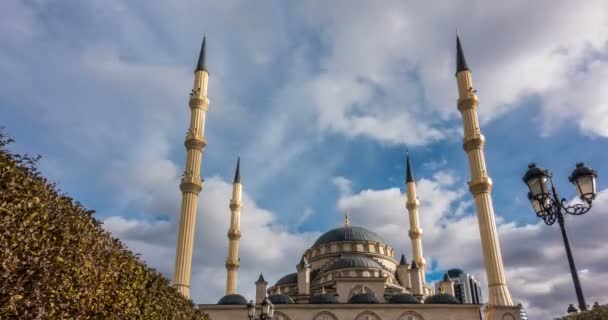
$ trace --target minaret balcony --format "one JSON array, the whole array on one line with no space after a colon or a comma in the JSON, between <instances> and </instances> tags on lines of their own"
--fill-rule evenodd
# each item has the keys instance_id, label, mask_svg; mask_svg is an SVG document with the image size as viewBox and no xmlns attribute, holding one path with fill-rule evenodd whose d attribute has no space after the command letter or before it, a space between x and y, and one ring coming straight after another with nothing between
<instances>
[{"instance_id":1,"label":"minaret balcony","mask_svg":"<svg viewBox=\"0 0 608 320\"><path fill-rule=\"evenodd\" d=\"M409 232L408 233L410 238L420 238L423 232L422 229L412 229L414 230L409 230Z\"/></svg>"},{"instance_id":2,"label":"minaret balcony","mask_svg":"<svg viewBox=\"0 0 608 320\"><path fill-rule=\"evenodd\" d=\"M236 202L233 200L231 200L229 207L232 211L235 211L241 208L242 207L242 203L238 202Z\"/></svg>"},{"instance_id":3,"label":"minaret balcony","mask_svg":"<svg viewBox=\"0 0 608 320\"><path fill-rule=\"evenodd\" d=\"M201 135L197 135L193 133L188 133L186 137L184 144L187 149L197 149L203 151L206 145L206 139L205 137Z\"/></svg>"},{"instance_id":4,"label":"minaret balcony","mask_svg":"<svg viewBox=\"0 0 608 320\"><path fill-rule=\"evenodd\" d=\"M476 94L469 94L465 96L460 98L459 97L457 104L458 110L462 112L468 109L472 109L476 107L478 104L478 99Z\"/></svg>"},{"instance_id":5,"label":"minaret balcony","mask_svg":"<svg viewBox=\"0 0 608 320\"><path fill-rule=\"evenodd\" d=\"M187 192L192 193L199 193L202 189L202 181L200 177L196 177L191 175L184 175L182 178L180 186L181 191L187 193Z\"/></svg>"},{"instance_id":6,"label":"minaret balcony","mask_svg":"<svg viewBox=\"0 0 608 320\"><path fill-rule=\"evenodd\" d=\"M237 240L241 238L241 233L240 231L235 229L230 229L227 234L229 239L232 240Z\"/></svg>"},{"instance_id":7,"label":"minaret balcony","mask_svg":"<svg viewBox=\"0 0 608 320\"><path fill-rule=\"evenodd\" d=\"M469 182L469 189L472 194L477 194L485 192L487 193L491 192L492 188L492 181L487 175L483 175L483 176L473 179Z\"/></svg>"},{"instance_id":8,"label":"minaret balcony","mask_svg":"<svg viewBox=\"0 0 608 320\"><path fill-rule=\"evenodd\" d=\"M417 200L413 201L407 201L406 204L406 209L409 210L414 210L418 208L419 206L419 201Z\"/></svg>"},{"instance_id":9,"label":"minaret balcony","mask_svg":"<svg viewBox=\"0 0 608 320\"><path fill-rule=\"evenodd\" d=\"M239 261L237 260L228 258L225 263L226 268L229 269L238 269L239 267Z\"/></svg>"},{"instance_id":10,"label":"minaret balcony","mask_svg":"<svg viewBox=\"0 0 608 320\"><path fill-rule=\"evenodd\" d=\"M478 133L471 137L467 138L464 139L463 145L463 149L467 152L476 149L482 149L485 144L485 138L482 134Z\"/></svg>"},{"instance_id":11,"label":"minaret balcony","mask_svg":"<svg viewBox=\"0 0 608 320\"><path fill-rule=\"evenodd\" d=\"M194 94L190 96L189 104L190 108L194 109L195 108L200 108L207 112L210 101L209 99L201 94Z\"/></svg>"}]
</instances>

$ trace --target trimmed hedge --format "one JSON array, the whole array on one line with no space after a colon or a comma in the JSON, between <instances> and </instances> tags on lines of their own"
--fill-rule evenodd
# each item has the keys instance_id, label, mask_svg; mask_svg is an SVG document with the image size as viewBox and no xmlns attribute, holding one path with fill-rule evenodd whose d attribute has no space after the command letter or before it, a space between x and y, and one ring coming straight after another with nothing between
<instances>
[{"instance_id":1,"label":"trimmed hedge","mask_svg":"<svg viewBox=\"0 0 608 320\"><path fill-rule=\"evenodd\" d=\"M608 305L599 305L596 303L591 310L585 311L579 313L566 316L560 319L563 320L604 320L608 319Z\"/></svg>"},{"instance_id":2,"label":"trimmed hedge","mask_svg":"<svg viewBox=\"0 0 608 320\"><path fill-rule=\"evenodd\" d=\"M12 141L0 131L0 319L206 319L192 303L175 290L161 274L146 266L133 252L103 229L100 222L92 216L94 211L88 210L68 196L59 192L56 186L42 177L36 168L37 159L8 152L7 145Z\"/></svg>"}]
</instances>

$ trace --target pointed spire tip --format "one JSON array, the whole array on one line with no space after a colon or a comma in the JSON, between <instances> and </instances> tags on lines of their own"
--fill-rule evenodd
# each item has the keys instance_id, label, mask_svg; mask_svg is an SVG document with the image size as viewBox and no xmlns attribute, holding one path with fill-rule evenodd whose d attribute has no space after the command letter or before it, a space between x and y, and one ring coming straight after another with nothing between
<instances>
[{"instance_id":1,"label":"pointed spire tip","mask_svg":"<svg viewBox=\"0 0 608 320\"><path fill-rule=\"evenodd\" d=\"M456 68L456 73L458 73L465 70L470 70L467 64L463 51L458 33L457 34L457 47Z\"/></svg>"},{"instance_id":2,"label":"pointed spire tip","mask_svg":"<svg viewBox=\"0 0 608 320\"><path fill-rule=\"evenodd\" d=\"M199 58L197 64L197 68L196 66L195 72L201 70L208 71L206 64L206 35L203 35L203 39L200 52L199 54Z\"/></svg>"},{"instance_id":3,"label":"pointed spire tip","mask_svg":"<svg viewBox=\"0 0 608 320\"><path fill-rule=\"evenodd\" d=\"M234 178L234 182L232 183L241 183L240 172L240 155L237 159L237 164Z\"/></svg>"},{"instance_id":4,"label":"pointed spire tip","mask_svg":"<svg viewBox=\"0 0 608 320\"><path fill-rule=\"evenodd\" d=\"M260 273L260 275L257 281L258 282L266 282L264 278L262 273Z\"/></svg>"},{"instance_id":5,"label":"pointed spire tip","mask_svg":"<svg viewBox=\"0 0 608 320\"><path fill-rule=\"evenodd\" d=\"M406 154L406 183L414 182L413 174L412 169L409 153L409 151L407 151Z\"/></svg>"},{"instance_id":6,"label":"pointed spire tip","mask_svg":"<svg viewBox=\"0 0 608 320\"><path fill-rule=\"evenodd\" d=\"M418 266L418 265L415 260L413 260L410 268L415 270L420 268Z\"/></svg>"}]
</instances>

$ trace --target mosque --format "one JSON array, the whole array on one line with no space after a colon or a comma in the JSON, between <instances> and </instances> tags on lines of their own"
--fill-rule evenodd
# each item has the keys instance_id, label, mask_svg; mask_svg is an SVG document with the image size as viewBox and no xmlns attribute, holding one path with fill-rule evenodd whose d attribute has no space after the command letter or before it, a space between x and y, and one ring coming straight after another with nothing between
<instances>
[{"instance_id":1,"label":"mosque","mask_svg":"<svg viewBox=\"0 0 608 320\"><path fill-rule=\"evenodd\" d=\"M270 288L261 273L255 284L256 292L255 300L249 301L236 291L239 264L238 249L241 236L240 221L242 202L242 186L240 176L240 160L237 164L229 208L231 212L228 234L229 246L225 266L227 271L225 296L219 297L218 304L202 304L198 307L213 320L235 319L314 320L336 320L340 319L373 320L389 319L402 320L465 320L474 319L511 320L520 319L520 308L513 304L505 279L491 196L492 182L487 172L483 150L485 140L481 132L477 115L478 99L472 84L471 72L466 62L459 38L457 38L456 77L459 97L456 105L462 115L464 134L463 148L468 157L471 177L469 188L475 200L484 262L488 283L488 304L462 304L454 296L454 281L446 274L436 287L426 282L425 273L427 265L423 255L422 234L418 213L419 203L412 167L408 155L405 181L407 193L405 205L409 219L408 233L412 246L411 261L403 255L398 259L393 248L376 233L361 226L352 226L346 213L343 226L325 232L303 253L299 262L294 261L295 272L284 275ZM205 117L209 107L207 92L209 75L206 63L206 41L204 38L195 72L194 84L189 101L191 118L185 141L187 152L185 169L181 181L182 200L173 286L189 299L191 268L198 196L202 189L201 162L206 143L204 135Z\"/></svg>"}]
</instances>

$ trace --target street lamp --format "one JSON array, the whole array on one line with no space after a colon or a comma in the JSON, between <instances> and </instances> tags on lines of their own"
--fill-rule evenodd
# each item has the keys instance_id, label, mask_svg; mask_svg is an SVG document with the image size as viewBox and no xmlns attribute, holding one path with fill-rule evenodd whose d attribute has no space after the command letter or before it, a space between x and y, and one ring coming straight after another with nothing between
<instances>
[{"instance_id":1,"label":"street lamp","mask_svg":"<svg viewBox=\"0 0 608 320\"><path fill-rule=\"evenodd\" d=\"M273 317L275 308L271 301L266 297L261 304L261 308L260 313L258 317L256 317L256 307L252 300L247 304L248 316L249 320L271 320Z\"/></svg>"},{"instance_id":2,"label":"street lamp","mask_svg":"<svg viewBox=\"0 0 608 320\"><path fill-rule=\"evenodd\" d=\"M560 227L574 284L580 311L587 309L571 250L564 223L564 214L579 215L585 214L591 209L592 203L596 196L596 183L597 173L593 170L582 163L578 163L569 178L569 180L575 187L579 197L585 204L579 203L568 205L567 201L564 197L560 199L552 180L550 172L538 167L532 163L523 177L523 180L529 189L528 197L535 212L538 217L542 218L547 225L551 225L557 220ZM550 189L548 186L548 181L550 184Z\"/></svg>"}]
</instances>

